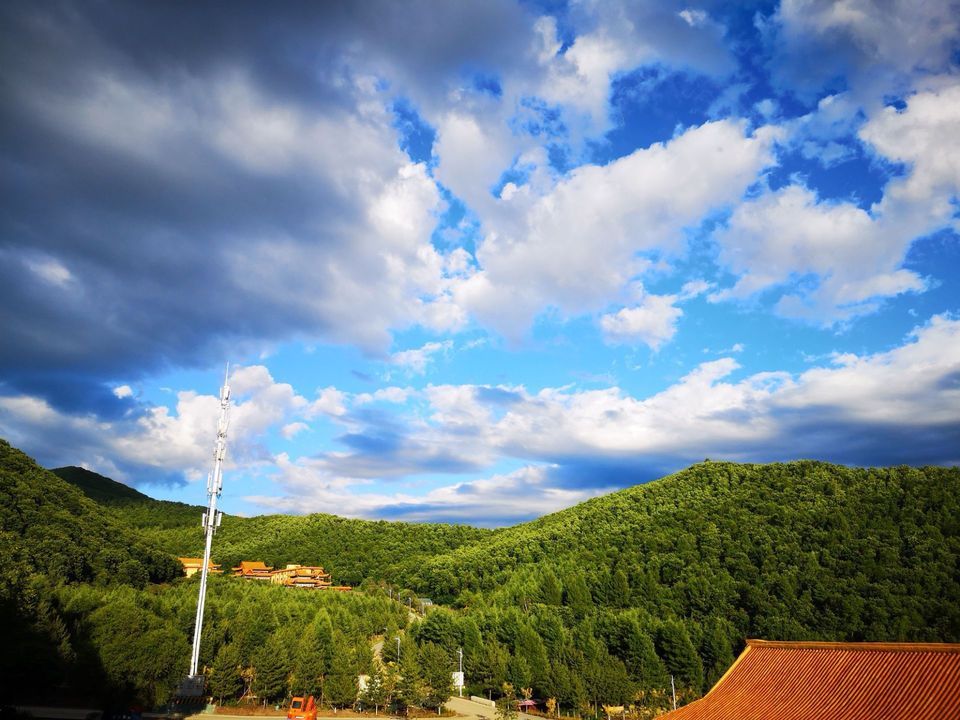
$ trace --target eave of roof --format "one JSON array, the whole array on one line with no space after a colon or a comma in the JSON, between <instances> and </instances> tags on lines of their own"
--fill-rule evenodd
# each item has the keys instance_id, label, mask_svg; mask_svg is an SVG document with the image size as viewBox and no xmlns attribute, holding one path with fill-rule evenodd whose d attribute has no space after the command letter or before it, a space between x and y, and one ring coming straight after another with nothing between
<instances>
[{"instance_id":1,"label":"eave of roof","mask_svg":"<svg viewBox=\"0 0 960 720\"><path fill-rule=\"evenodd\" d=\"M746 649L704 698L663 716L664 720L802 720L815 717L836 720L871 720L880 716L888 720L930 720L960 716L960 644L924 643L868 643L790 642L748 640Z\"/></svg>"}]
</instances>

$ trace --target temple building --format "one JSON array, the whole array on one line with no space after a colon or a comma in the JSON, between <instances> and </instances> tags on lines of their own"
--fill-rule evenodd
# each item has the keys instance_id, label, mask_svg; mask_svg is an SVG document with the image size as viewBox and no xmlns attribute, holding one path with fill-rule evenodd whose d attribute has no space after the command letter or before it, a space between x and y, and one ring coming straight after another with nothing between
<instances>
[{"instance_id":1,"label":"temple building","mask_svg":"<svg viewBox=\"0 0 960 720\"><path fill-rule=\"evenodd\" d=\"M272 571L270 579L273 583L286 586L314 589L325 588L331 586L331 577L329 573L325 572L323 567L317 566L305 566L294 564L288 564L285 568Z\"/></svg>"},{"instance_id":2,"label":"temple building","mask_svg":"<svg viewBox=\"0 0 960 720\"><path fill-rule=\"evenodd\" d=\"M272 577L273 568L266 565L261 561L241 561L239 566L232 568L233 576L251 580L263 580L270 581Z\"/></svg>"},{"instance_id":3,"label":"temple building","mask_svg":"<svg viewBox=\"0 0 960 720\"><path fill-rule=\"evenodd\" d=\"M823 717L832 720L941 720L960 717L960 644L922 643L883 643L783 642L748 640L747 647L726 673L704 697L688 705L661 716L661 720L804 720Z\"/></svg>"},{"instance_id":4,"label":"temple building","mask_svg":"<svg viewBox=\"0 0 960 720\"><path fill-rule=\"evenodd\" d=\"M183 566L186 578L192 576L201 570L203 563L203 558L194 558L180 557L179 560ZM221 566L212 562L212 559L208 566L208 572L213 573L222 573Z\"/></svg>"},{"instance_id":5,"label":"temple building","mask_svg":"<svg viewBox=\"0 0 960 720\"><path fill-rule=\"evenodd\" d=\"M285 568L275 569L260 561L241 561L237 567L232 568L234 577L250 580L260 580L287 587L295 587L313 589L327 589L336 591L347 592L353 589L348 586L332 586L331 575L320 566L304 566L297 564L288 564Z\"/></svg>"}]
</instances>

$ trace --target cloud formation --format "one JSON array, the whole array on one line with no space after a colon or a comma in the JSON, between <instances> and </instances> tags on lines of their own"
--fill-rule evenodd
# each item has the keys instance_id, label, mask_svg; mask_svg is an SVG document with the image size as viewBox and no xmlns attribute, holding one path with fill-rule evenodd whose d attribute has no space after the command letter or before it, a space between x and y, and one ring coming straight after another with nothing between
<instances>
[{"instance_id":1,"label":"cloud formation","mask_svg":"<svg viewBox=\"0 0 960 720\"><path fill-rule=\"evenodd\" d=\"M463 385L431 386L394 410L368 408L372 398L342 395L347 410L337 418L345 431L338 437L342 450L292 458L286 453L269 455L258 442L271 427L290 437L307 428L312 404L287 384L276 382L262 365L237 369L232 378L237 400L231 423L231 469L255 468L274 479L281 494L256 496L262 508L320 512L334 505L344 514L366 517L471 520L471 513L493 525L529 518L531 498L538 498L538 510L558 508L601 492L651 479L706 457L744 461L770 461L810 457L857 465L914 463L953 464L960 462L960 320L942 315L912 332L904 344L888 351L862 356L843 354L799 374L772 370L737 377L740 364L730 357L705 362L661 392L641 399L614 387L587 391ZM161 407L134 421L109 424L61 414L35 397L0 398L0 432L27 447L45 434L56 433L64 439L62 452L100 472L118 473L123 480L153 479L178 467L194 468L194 478L206 469L208 436L218 409L216 397L180 392L175 414ZM414 494L399 488L389 493L371 483L393 478L396 483L423 474L467 475L476 478ZM527 469L484 479L483 470L507 459ZM518 495L502 497L511 487Z\"/></svg>"},{"instance_id":2,"label":"cloud formation","mask_svg":"<svg viewBox=\"0 0 960 720\"><path fill-rule=\"evenodd\" d=\"M268 508L307 511L335 505L356 516L414 520L439 518L501 525L529 518L529 501L538 503L536 513L565 506L598 493L648 480L705 458L765 462L809 457L856 465L913 463L952 464L960 463L960 320L938 316L929 325L915 329L903 346L868 356L837 355L829 363L797 374L780 371L761 372L730 380L740 367L732 357L706 362L665 390L647 398L635 398L615 387L590 392L548 388L532 393L520 388L491 389L472 386L432 387L427 394L431 421L411 428L403 441L406 473L429 470L439 447L462 459L466 472L474 472L470 460L484 447L489 456L506 456L529 464L517 473L440 487L418 497L362 491L370 479L368 461L373 455L395 459L395 448L355 447L353 455L282 461L277 478L284 495L256 498Z\"/></svg>"},{"instance_id":3,"label":"cloud formation","mask_svg":"<svg viewBox=\"0 0 960 720\"><path fill-rule=\"evenodd\" d=\"M775 131L765 128L750 134L741 122L719 121L691 129L669 142L641 149L602 167L585 165L539 192L535 184L527 185L504 197L476 253L480 270L454 285L454 296L486 324L513 338L522 334L540 311L551 306L572 315L598 310L622 294L630 281L647 271L655 259L676 257L685 251L685 229L698 225L708 214L738 201L764 168L771 163Z\"/></svg>"},{"instance_id":4,"label":"cloud formation","mask_svg":"<svg viewBox=\"0 0 960 720\"><path fill-rule=\"evenodd\" d=\"M82 463L130 483L181 483L205 475L217 398L196 390L196 375L231 358L236 401L229 462L266 507L311 507L311 496L365 516L461 518L474 511L495 523L525 517L523 496L548 509L703 458L786 459L802 455L851 462L954 462L958 420L943 400L956 400L957 206L960 196L960 14L955 1L788 0L761 6L718 1L687 7L659 0L532 4L506 0L293 3L268 14L256 2L233 2L229 12L203 4L35 3L13 0L0 10L0 433L52 465ZM702 364L704 347L731 349Z\"/></svg>"}]
</instances>

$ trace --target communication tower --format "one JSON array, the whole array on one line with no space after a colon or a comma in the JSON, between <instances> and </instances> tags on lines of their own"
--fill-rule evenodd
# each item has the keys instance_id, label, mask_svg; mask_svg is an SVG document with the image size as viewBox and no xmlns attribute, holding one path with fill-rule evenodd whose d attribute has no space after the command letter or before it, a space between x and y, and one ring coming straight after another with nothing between
<instances>
[{"instance_id":1,"label":"communication tower","mask_svg":"<svg viewBox=\"0 0 960 720\"><path fill-rule=\"evenodd\" d=\"M205 532L205 547L204 551L189 673L180 686L179 695L183 697L200 697L204 692L204 677L198 670L201 637L204 613L205 601L213 535L221 523L223 513L217 510L217 503L222 491L222 465L225 458L230 390L228 382L229 368L228 363L220 396L220 408L214 452L214 469L208 476L207 486L208 502L207 510L202 517L202 526Z\"/></svg>"}]
</instances>

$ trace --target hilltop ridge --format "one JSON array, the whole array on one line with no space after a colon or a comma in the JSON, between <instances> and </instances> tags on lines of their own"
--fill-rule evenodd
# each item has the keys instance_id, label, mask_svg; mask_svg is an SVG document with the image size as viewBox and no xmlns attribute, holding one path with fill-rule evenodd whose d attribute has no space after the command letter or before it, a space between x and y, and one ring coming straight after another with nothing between
<instances>
[{"instance_id":1,"label":"hilltop ridge","mask_svg":"<svg viewBox=\"0 0 960 720\"><path fill-rule=\"evenodd\" d=\"M101 504L119 504L125 502L138 502L153 501L150 497L125 484L78 466L67 466L49 470L55 475L75 486L91 499Z\"/></svg>"}]
</instances>

